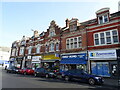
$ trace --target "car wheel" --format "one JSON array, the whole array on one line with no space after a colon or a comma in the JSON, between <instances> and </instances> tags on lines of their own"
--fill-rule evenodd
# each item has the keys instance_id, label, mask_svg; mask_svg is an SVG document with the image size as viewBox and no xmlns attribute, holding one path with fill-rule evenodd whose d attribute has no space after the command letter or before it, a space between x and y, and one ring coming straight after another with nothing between
<instances>
[{"instance_id":1,"label":"car wheel","mask_svg":"<svg viewBox=\"0 0 120 90\"><path fill-rule=\"evenodd\" d=\"M28 73L24 72L24 76L25 75Z\"/></svg>"},{"instance_id":2,"label":"car wheel","mask_svg":"<svg viewBox=\"0 0 120 90\"><path fill-rule=\"evenodd\" d=\"M61 75L57 75L57 78L60 79L63 77Z\"/></svg>"},{"instance_id":3,"label":"car wheel","mask_svg":"<svg viewBox=\"0 0 120 90\"><path fill-rule=\"evenodd\" d=\"M49 78L49 75L47 74L44 76L47 78Z\"/></svg>"},{"instance_id":4,"label":"car wheel","mask_svg":"<svg viewBox=\"0 0 120 90\"><path fill-rule=\"evenodd\" d=\"M94 85L95 84L95 80L92 78L91 78L88 80L90 85Z\"/></svg>"},{"instance_id":5,"label":"car wheel","mask_svg":"<svg viewBox=\"0 0 120 90\"><path fill-rule=\"evenodd\" d=\"M69 76L65 76L65 81L69 81L70 80Z\"/></svg>"},{"instance_id":6,"label":"car wheel","mask_svg":"<svg viewBox=\"0 0 120 90\"><path fill-rule=\"evenodd\" d=\"M37 75L38 74L34 73L34 76L37 77Z\"/></svg>"}]
</instances>

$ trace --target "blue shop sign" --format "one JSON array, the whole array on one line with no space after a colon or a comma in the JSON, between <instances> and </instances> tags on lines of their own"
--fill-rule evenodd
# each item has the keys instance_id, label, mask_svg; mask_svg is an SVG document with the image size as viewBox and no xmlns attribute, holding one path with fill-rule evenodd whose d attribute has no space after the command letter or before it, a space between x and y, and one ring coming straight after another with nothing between
<instances>
[{"instance_id":1,"label":"blue shop sign","mask_svg":"<svg viewBox=\"0 0 120 90\"><path fill-rule=\"evenodd\" d=\"M63 64L86 64L86 62L87 58L86 53L83 53L79 54L70 54L62 55L62 58L60 63Z\"/></svg>"}]
</instances>

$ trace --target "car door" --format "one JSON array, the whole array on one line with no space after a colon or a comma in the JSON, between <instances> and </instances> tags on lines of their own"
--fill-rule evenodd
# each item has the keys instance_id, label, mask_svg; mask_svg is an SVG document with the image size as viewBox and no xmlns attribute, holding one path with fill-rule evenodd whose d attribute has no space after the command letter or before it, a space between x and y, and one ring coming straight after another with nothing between
<instances>
[{"instance_id":1,"label":"car door","mask_svg":"<svg viewBox=\"0 0 120 90\"><path fill-rule=\"evenodd\" d=\"M86 81L86 77L85 73L81 70L76 70L75 73L75 78L78 80L83 82Z\"/></svg>"},{"instance_id":2,"label":"car door","mask_svg":"<svg viewBox=\"0 0 120 90\"><path fill-rule=\"evenodd\" d=\"M40 76L45 76L45 70L46 69L42 68L40 70Z\"/></svg>"}]
</instances>

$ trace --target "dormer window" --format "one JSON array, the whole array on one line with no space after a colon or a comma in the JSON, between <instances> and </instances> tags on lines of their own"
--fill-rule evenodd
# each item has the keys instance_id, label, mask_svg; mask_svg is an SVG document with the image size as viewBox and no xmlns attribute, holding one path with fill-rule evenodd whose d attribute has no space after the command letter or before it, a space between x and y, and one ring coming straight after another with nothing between
<instances>
[{"instance_id":1,"label":"dormer window","mask_svg":"<svg viewBox=\"0 0 120 90\"><path fill-rule=\"evenodd\" d=\"M98 24L101 24L109 22L109 9L111 8L103 8L99 10L96 12L96 13L98 20Z\"/></svg>"},{"instance_id":2,"label":"dormer window","mask_svg":"<svg viewBox=\"0 0 120 90\"><path fill-rule=\"evenodd\" d=\"M71 25L70 26L70 31L77 30L77 25L75 24Z\"/></svg>"},{"instance_id":3,"label":"dormer window","mask_svg":"<svg viewBox=\"0 0 120 90\"><path fill-rule=\"evenodd\" d=\"M53 31L50 32L50 37L55 35L55 32Z\"/></svg>"},{"instance_id":4,"label":"dormer window","mask_svg":"<svg viewBox=\"0 0 120 90\"><path fill-rule=\"evenodd\" d=\"M99 24L102 24L108 22L109 18L108 20L108 15L102 15L104 16L99 16L98 19Z\"/></svg>"}]
</instances>

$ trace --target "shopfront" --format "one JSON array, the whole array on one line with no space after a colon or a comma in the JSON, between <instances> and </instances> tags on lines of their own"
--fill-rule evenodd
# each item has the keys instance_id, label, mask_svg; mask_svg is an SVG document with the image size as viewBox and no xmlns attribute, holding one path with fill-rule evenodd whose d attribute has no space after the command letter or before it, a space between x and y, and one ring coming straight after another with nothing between
<instances>
[{"instance_id":1,"label":"shopfront","mask_svg":"<svg viewBox=\"0 0 120 90\"><path fill-rule=\"evenodd\" d=\"M26 56L25 63L24 67L27 68L31 67L30 68L32 67L31 63L32 59L32 56L30 55L28 56Z\"/></svg>"},{"instance_id":2,"label":"shopfront","mask_svg":"<svg viewBox=\"0 0 120 90\"><path fill-rule=\"evenodd\" d=\"M61 56L61 63L60 61L61 66L62 67L60 67L62 71L65 71L71 69L82 69L86 71L87 65L87 60L86 53L79 53L75 54L65 54Z\"/></svg>"},{"instance_id":3,"label":"shopfront","mask_svg":"<svg viewBox=\"0 0 120 90\"><path fill-rule=\"evenodd\" d=\"M17 57L16 60L17 61L16 64L17 67L22 68L22 62L24 57Z\"/></svg>"},{"instance_id":4,"label":"shopfront","mask_svg":"<svg viewBox=\"0 0 120 90\"><path fill-rule=\"evenodd\" d=\"M42 56L32 56L32 63L31 61L32 65L32 68L35 69L41 67L41 62Z\"/></svg>"},{"instance_id":5,"label":"shopfront","mask_svg":"<svg viewBox=\"0 0 120 90\"><path fill-rule=\"evenodd\" d=\"M58 54L46 54L48 55L43 55L42 59L41 63L42 61L42 66L46 68L51 68L55 66L59 67L60 63L59 64L60 59L60 55Z\"/></svg>"},{"instance_id":6,"label":"shopfront","mask_svg":"<svg viewBox=\"0 0 120 90\"><path fill-rule=\"evenodd\" d=\"M10 66L16 66L16 61L17 63L16 58L10 58L9 62L10 60Z\"/></svg>"},{"instance_id":7,"label":"shopfront","mask_svg":"<svg viewBox=\"0 0 120 90\"><path fill-rule=\"evenodd\" d=\"M116 57L117 58L116 54L116 50L99 50L97 51L89 51L89 56L90 64L91 68L90 66L91 72L91 73L97 75L106 77L115 76L117 72L117 67L116 69L117 63Z\"/></svg>"}]
</instances>

